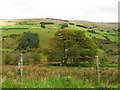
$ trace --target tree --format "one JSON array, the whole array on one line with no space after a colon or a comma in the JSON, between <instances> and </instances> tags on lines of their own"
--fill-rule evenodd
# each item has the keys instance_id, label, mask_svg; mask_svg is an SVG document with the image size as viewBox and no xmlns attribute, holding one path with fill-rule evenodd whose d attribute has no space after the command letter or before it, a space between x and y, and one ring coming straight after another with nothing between
<instances>
[{"instance_id":1,"label":"tree","mask_svg":"<svg viewBox=\"0 0 120 90\"><path fill-rule=\"evenodd\" d=\"M41 24L41 28L45 28L45 25L43 24Z\"/></svg>"},{"instance_id":2,"label":"tree","mask_svg":"<svg viewBox=\"0 0 120 90\"><path fill-rule=\"evenodd\" d=\"M38 48L39 44L39 39L37 34L35 33L25 32L27 33L24 33L23 37L22 37L18 46L18 49L23 49L34 48Z\"/></svg>"},{"instance_id":3,"label":"tree","mask_svg":"<svg viewBox=\"0 0 120 90\"><path fill-rule=\"evenodd\" d=\"M61 29L63 29L69 26L68 25L67 23L62 23L64 24L59 24Z\"/></svg>"},{"instance_id":4,"label":"tree","mask_svg":"<svg viewBox=\"0 0 120 90\"><path fill-rule=\"evenodd\" d=\"M73 64L79 64L80 61L87 61L91 62L93 59L93 58L96 54L97 49L95 43L90 39L86 37L83 31L77 31L67 30L63 30L61 31L57 31L55 34L54 38L52 38L52 39L51 43L52 42L49 46L49 49L46 50L45 53L47 56L49 60L60 61L61 61L62 66L63 65L66 65L69 59L72 65Z\"/></svg>"},{"instance_id":5,"label":"tree","mask_svg":"<svg viewBox=\"0 0 120 90\"><path fill-rule=\"evenodd\" d=\"M70 59L71 64L78 65L79 64L79 60L80 56L79 53L80 53L79 49L79 45L75 45L71 47L68 52L68 55Z\"/></svg>"}]
</instances>

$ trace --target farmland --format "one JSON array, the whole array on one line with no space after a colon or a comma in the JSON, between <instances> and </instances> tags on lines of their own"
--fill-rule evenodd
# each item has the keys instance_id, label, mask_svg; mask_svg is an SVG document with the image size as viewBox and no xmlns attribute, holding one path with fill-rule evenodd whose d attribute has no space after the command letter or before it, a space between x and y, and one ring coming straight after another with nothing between
<instances>
[{"instance_id":1,"label":"farmland","mask_svg":"<svg viewBox=\"0 0 120 90\"><path fill-rule=\"evenodd\" d=\"M0 23L0 30L2 35L1 40L2 38L2 45L1 49L2 55L2 76L3 88L94 88L98 87L97 83L96 62L94 57L92 63L88 63L90 62L86 60L81 62L77 66L72 64L69 57L67 65L63 66L60 65L60 61L50 61L49 59L49 55L47 56L48 53L46 54L45 50L50 48L51 47L54 49L54 46L52 47L54 41L51 41L55 38L56 32L69 31L70 29L70 35L72 31L74 32L81 31L85 34L85 38L88 38L88 40L91 40L96 44L97 48L97 55L99 56L100 66L101 81L100 82L99 87L116 88L118 87L118 68L117 70L118 64L118 57L119 53L118 46L119 46L118 37L117 24L107 23L100 23L92 22L77 20L69 21L58 19L52 19L48 18L44 19L29 19L7 20L1 20ZM21 39L26 40L23 38L25 34L31 34L33 33L37 34L39 42L37 48L26 47L23 49L19 49L20 43ZM23 81L21 82L19 81L18 74L18 70L17 63L18 65L19 56L22 52L23 54ZM44 28L40 23L41 22L46 22L49 24L43 24ZM50 57L54 58L51 52ZM35 42L34 37L30 36ZM72 50L71 47L70 50Z\"/></svg>"}]
</instances>

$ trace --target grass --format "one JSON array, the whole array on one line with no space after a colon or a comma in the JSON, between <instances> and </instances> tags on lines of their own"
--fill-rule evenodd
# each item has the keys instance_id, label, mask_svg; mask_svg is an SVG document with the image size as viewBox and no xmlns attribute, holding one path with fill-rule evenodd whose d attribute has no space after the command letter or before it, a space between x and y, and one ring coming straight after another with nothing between
<instances>
[{"instance_id":1,"label":"grass","mask_svg":"<svg viewBox=\"0 0 120 90\"><path fill-rule=\"evenodd\" d=\"M29 32L29 31L33 33L37 33L39 37L40 43L39 45L42 48L46 47L48 44L51 38L51 39L56 31L56 30L42 29L40 28L40 29L30 29L30 30L27 29L25 30L24 29L16 30L16 29L12 29L12 30L3 30L3 36L10 35L10 34L22 34L23 32ZM6 38L5 42L9 40L9 38ZM12 43L14 43L14 40L12 40L10 43L12 44ZM3 44L4 44L4 43ZM4 45L3 45L4 46ZM13 46L14 46L14 45Z\"/></svg>"},{"instance_id":2,"label":"grass","mask_svg":"<svg viewBox=\"0 0 120 90\"><path fill-rule=\"evenodd\" d=\"M29 80L23 80L22 82L18 81L7 81L3 82L2 87L3 88L93 88L96 86L94 85L91 83L91 84L87 82L86 83L85 85L82 81L71 78L73 77L67 76L69 77L63 77L57 78L59 77L53 77L45 78L37 80L31 80L33 81Z\"/></svg>"},{"instance_id":3,"label":"grass","mask_svg":"<svg viewBox=\"0 0 120 90\"><path fill-rule=\"evenodd\" d=\"M87 32L86 31L86 35L89 37L95 37L101 39L106 39L100 34L93 33Z\"/></svg>"},{"instance_id":4,"label":"grass","mask_svg":"<svg viewBox=\"0 0 120 90\"><path fill-rule=\"evenodd\" d=\"M20 29L25 28L30 28L34 25L14 25L7 28L22 28Z\"/></svg>"},{"instance_id":5,"label":"grass","mask_svg":"<svg viewBox=\"0 0 120 90\"><path fill-rule=\"evenodd\" d=\"M13 65L3 65L2 69L3 75L2 74L3 84L3 88L16 88L21 87L26 88L30 87L28 88L95 88L96 86L96 75L95 68L91 67L85 67L87 68L79 67L69 67L51 66L44 66L36 65L38 66L33 65L23 66L23 81L21 85L19 87L19 81L18 77L17 66ZM106 87L117 87L117 83L118 77L117 79L118 69L113 67L111 68L106 67L102 70L101 75L101 84L102 84ZM107 85L107 83L109 79L109 83Z\"/></svg>"},{"instance_id":6,"label":"grass","mask_svg":"<svg viewBox=\"0 0 120 90\"><path fill-rule=\"evenodd\" d=\"M107 67L118 67L118 64L107 64Z\"/></svg>"},{"instance_id":7,"label":"grass","mask_svg":"<svg viewBox=\"0 0 120 90\"><path fill-rule=\"evenodd\" d=\"M111 41L119 43L118 40L118 36L108 35L108 37Z\"/></svg>"}]
</instances>

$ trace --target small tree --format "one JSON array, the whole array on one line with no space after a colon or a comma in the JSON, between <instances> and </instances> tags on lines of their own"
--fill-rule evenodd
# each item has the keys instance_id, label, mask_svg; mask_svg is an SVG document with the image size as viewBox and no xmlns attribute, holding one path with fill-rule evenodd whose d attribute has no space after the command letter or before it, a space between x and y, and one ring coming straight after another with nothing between
<instances>
[{"instance_id":1,"label":"small tree","mask_svg":"<svg viewBox=\"0 0 120 90\"><path fill-rule=\"evenodd\" d=\"M43 24L41 24L41 28L45 28L45 25Z\"/></svg>"}]
</instances>

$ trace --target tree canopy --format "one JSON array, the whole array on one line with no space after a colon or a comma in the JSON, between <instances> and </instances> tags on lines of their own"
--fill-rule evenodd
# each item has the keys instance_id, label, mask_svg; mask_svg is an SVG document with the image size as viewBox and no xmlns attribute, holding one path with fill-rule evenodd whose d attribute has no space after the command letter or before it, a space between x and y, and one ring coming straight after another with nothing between
<instances>
[{"instance_id":1,"label":"tree canopy","mask_svg":"<svg viewBox=\"0 0 120 90\"><path fill-rule=\"evenodd\" d=\"M75 65L79 65L80 62L85 61L92 62L97 52L97 48L94 42L89 38L85 36L84 32L79 30L80 31L66 30L60 30L62 31L58 31L54 34L56 35L51 39L52 44L51 42L49 46L45 51L45 55L47 55L47 59L51 61L60 61L62 65L66 65L68 63Z\"/></svg>"},{"instance_id":2,"label":"tree canopy","mask_svg":"<svg viewBox=\"0 0 120 90\"><path fill-rule=\"evenodd\" d=\"M25 32L27 33L23 33L25 34L23 35L18 46L19 49L23 49L32 48L38 48L39 44L39 39L37 34L35 33Z\"/></svg>"}]
</instances>

